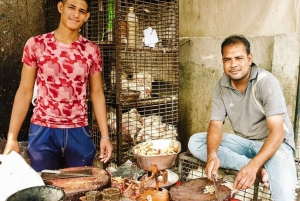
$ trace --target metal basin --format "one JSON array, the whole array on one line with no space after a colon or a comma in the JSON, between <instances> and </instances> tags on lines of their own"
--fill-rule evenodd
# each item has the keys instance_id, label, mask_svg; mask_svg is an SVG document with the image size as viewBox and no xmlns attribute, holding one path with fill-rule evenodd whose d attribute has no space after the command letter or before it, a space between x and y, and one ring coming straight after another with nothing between
<instances>
[{"instance_id":1,"label":"metal basin","mask_svg":"<svg viewBox=\"0 0 300 201\"><path fill-rule=\"evenodd\" d=\"M139 154L134 152L135 149L141 146L144 142L137 145L132 149L135 156L136 156L137 160L138 163L141 168L147 171L152 172L152 165L156 165L158 171L166 169L174 165L175 163L176 158L178 154L181 150L181 144L179 141L167 139L161 139L157 140L151 140L146 142L152 142L153 146L152 147L156 149L165 149L171 143L173 148L176 153L164 155L155 155L151 156L145 155L141 155Z\"/></svg>"},{"instance_id":2,"label":"metal basin","mask_svg":"<svg viewBox=\"0 0 300 201\"><path fill-rule=\"evenodd\" d=\"M53 201L63 201L65 198L65 193L61 188L54 186L50 185L46 185L44 186L40 186L30 187L19 191L13 194L6 199L6 201Z\"/></svg>"}]
</instances>

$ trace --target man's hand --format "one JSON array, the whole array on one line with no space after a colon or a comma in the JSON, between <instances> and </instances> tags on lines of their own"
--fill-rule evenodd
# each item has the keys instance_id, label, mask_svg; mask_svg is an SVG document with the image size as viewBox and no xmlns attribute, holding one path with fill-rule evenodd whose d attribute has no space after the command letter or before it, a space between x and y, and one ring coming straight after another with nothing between
<instances>
[{"instance_id":1,"label":"man's hand","mask_svg":"<svg viewBox=\"0 0 300 201\"><path fill-rule=\"evenodd\" d=\"M102 140L101 138L100 145L100 156L101 162L102 162L106 163L110 158L111 157L113 148L111 143L109 139L110 138L103 138Z\"/></svg>"},{"instance_id":2,"label":"man's hand","mask_svg":"<svg viewBox=\"0 0 300 201\"><path fill-rule=\"evenodd\" d=\"M217 156L218 155L214 155L209 157L208 158L206 166L205 171L207 175L207 178L212 181L213 180L212 175L212 174L216 175L216 178L218 178L218 170L220 166L220 161Z\"/></svg>"},{"instance_id":3,"label":"man's hand","mask_svg":"<svg viewBox=\"0 0 300 201\"><path fill-rule=\"evenodd\" d=\"M14 150L15 151L18 153L20 153L20 148L19 144L17 140L9 140L8 138L3 154L6 155L10 153L10 152Z\"/></svg>"},{"instance_id":4,"label":"man's hand","mask_svg":"<svg viewBox=\"0 0 300 201\"><path fill-rule=\"evenodd\" d=\"M258 168L252 166L248 164L241 169L237 175L237 176L233 185L234 189L240 190L242 189L244 190L249 188L254 184L256 177L258 169Z\"/></svg>"},{"instance_id":5,"label":"man's hand","mask_svg":"<svg viewBox=\"0 0 300 201\"><path fill-rule=\"evenodd\" d=\"M264 183L268 188L268 175L265 169L262 168L266 161L271 158L280 146L284 139L283 122L283 114L266 117L269 130L269 135L265 141L262 147L255 157L245 166L239 172L233 185L235 189L246 189L250 187L255 181L257 175L262 178Z\"/></svg>"}]
</instances>

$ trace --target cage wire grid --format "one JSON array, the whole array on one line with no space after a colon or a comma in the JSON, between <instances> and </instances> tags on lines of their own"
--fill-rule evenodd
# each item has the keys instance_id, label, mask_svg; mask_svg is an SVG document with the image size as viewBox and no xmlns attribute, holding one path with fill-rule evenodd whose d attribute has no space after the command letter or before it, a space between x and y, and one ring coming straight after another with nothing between
<instances>
[{"instance_id":1,"label":"cage wire grid","mask_svg":"<svg viewBox=\"0 0 300 201\"><path fill-rule=\"evenodd\" d=\"M46 22L46 30L50 32L51 31L53 31L58 27L60 19L60 14L59 14L57 9L57 5L59 1L60 0L46 0L45 5Z\"/></svg>"},{"instance_id":2,"label":"cage wire grid","mask_svg":"<svg viewBox=\"0 0 300 201\"><path fill-rule=\"evenodd\" d=\"M132 1L122 0L91 0L90 5L90 17L79 32L85 37L99 45L102 54L103 68L102 72L103 84L107 105L107 116L110 136L114 147L114 151L111 162L120 164L133 157L131 153L131 148L138 143L150 139L168 138L173 139L177 139L178 109L178 82L179 78L178 47L179 36L178 31L178 0L136 0ZM57 10L57 6L58 0L46 0L47 31L54 31L58 26L60 15ZM89 91L87 91L89 124L96 148L99 150L101 135L93 112L92 105L89 98ZM156 31L158 39L155 47L147 47L143 42L143 31L150 27ZM129 7L133 7L135 14L138 18L138 22L134 32L130 31L128 25L128 17ZM134 43L130 43L129 39L134 35Z\"/></svg>"},{"instance_id":3,"label":"cage wire grid","mask_svg":"<svg viewBox=\"0 0 300 201\"><path fill-rule=\"evenodd\" d=\"M179 155L178 173L180 177L180 180L184 182L193 179L199 178L203 178L207 177L205 170L205 163L204 163L195 157L189 152L184 152ZM235 198L244 201L253 201L255 189L254 184L251 188L238 192L235 196ZM269 201L273 200L269 189L263 186L263 184L259 182L257 201ZM218 173L219 177L223 179L224 181L228 181L229 183L233 183L237 173L237 171L224 169L220 168ZM297 179L298 181L296 189L296 201L298 201L300 197L299 195L300 185L299 180L300 182L300 160L296 159L295 160L297 172Z\"/></svg>"},{"instance_id":4,"label":"cage wire grid","mask_svg":"<svg viewBox=\"0 0 300 201\"><path fill-rule=\"evenodd\" d=\"M137 144L146 140L166 138L169 139L176 139L178 135L177 131L178 119L178 93L179 83L178 40L179 42L178 25L179 21L178 14L178 0L137 0L133 1L121 0L91 0L90 18L83 29L85 37L98 44L101 50L103 62L103 69L102 74L104 82L104 89L107 105L107 114L109 130L114 149L113 156L111 162L119 165L129 160L136 160L131 151L132 147ZM144 31L150 27L156 32L158 40L154 47L148 47L143 41ZM97 123L92 113L91 130L96 146L99 146L100 134ZM134 32L130 28L129 7L133 7L136 18Z\"/></svg>"},{"instance_id":5,"label":"cage wire grid","mask_svg":"<svg viewBox=\"0 0 300 201\"><path fill-rule=\"evenodd\" d=\"M101 50L103 65L102 77L107 106L107 114L109 131L114 150L111 163L121 164L126 161L135 159L130 151L134 145L147 139L169 138L177 139L178 111L178 91L179 71L178 67L179 23L179 7L178 0L91 0L89 19L79 31L83 36L98 44ZM188 152L179 154L178 161L178 172L181 180L186 181L197 178L206 177L203 163ZM60 0L46 0L46 14L47 20L46 27L49 32L57 28L60 16L57 10L57 4ZM90 128L96 148L99 149L101 135L95 118L90 100L88 98L88 111ZM129 11L129 7L133 7L138 20L137 30L134 34L134 44L128 44L129 33L133 34L128 29L126 18ZM143 31L150 27L157 32L158 40L155 47L149 48L143 42ZM260 184L259 188L258 199L264 201L272 200L271 193ZM240 191L237 197L243 201L252 200L254 189L253 187L244 191ZM220 174L225 181L233 182L235 174L221 170ZM300 161L296 161L298 180L300 180Z\"/></svg>"}]
</instances>

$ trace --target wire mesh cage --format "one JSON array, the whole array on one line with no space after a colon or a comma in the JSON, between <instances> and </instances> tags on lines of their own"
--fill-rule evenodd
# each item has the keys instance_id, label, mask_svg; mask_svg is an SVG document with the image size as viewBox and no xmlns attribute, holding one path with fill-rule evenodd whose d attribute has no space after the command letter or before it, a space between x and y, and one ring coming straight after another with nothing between
<instances>
[{"instance_id":1,"label":"wire mesh cage","mask_svg":"<svg viewBox=\"0 0 300 201\"><path fill-rule=\"evenodd\" d=\"M156 47L166 47L170 48L175 47L177 50L178 42L178 15L179 11L178 6L178 0L92 0L90 6L90 20L86 23L85 36L96 43L103 44L113 44L117 43L130 48L143 48L145 45L142 40L143 39L145 30L151 27L152 33L156 32L158 39Z\"/></svg>"},{"instance_id":2,"label":"wire mesh cage","mask_svg":"<svg viewBox=\"0 0 300 201\"><path fill-rule=\"evenodd\" d=\"M84 30L84 34L88 39L100 45L103 61L103 70L104 88L107 105L107 113L110 136L113 140L114 151L112 162L119 164L126 162L129 159L134 160L130 149L136 144L149 139L153 139L168 138L172 139L177 138L178 110L178 85L179 75L178 52L178 0L137 0L133 1L121 0L95 0L91 1L90 18L86 24ZM92 121L92 132L97 146L100 138L99 128L95 121Z\"/></svg>"},{"instance_id":3,"label":"wire mesh cage","mask_svg":"<svg viewBox=\"0 0 300 201\"><path fill-rule=\"evenodd\" d=\"M53 31L58 27L60 19L60 14L57 9L57 5L60 0L47 0L46 3L45 8L46 20L47 18L46 26L46 30L49 31Z\"/></svg>"},{"instance_id":4,"label":"wire mesh cage","mask_svg":"<svg viewBox=\"0 0 300 201\"><path fill-rule=\"evenodd\" d=\"M81 30L81 34L85 37L99 45L101 50L103 65L102 72L104 92L106 97L108 126L114 149L111 163L122 164L129 159L134 160L130 149L136 144L149 139L158 139L163 138L176 139L178 134L177 130L178 120L178 88L179 74L178 51L179 35L178 31L179 17L178 0L90 0L90 17ZM58 0L47 0L46 6L47 24L47 30L52 31L58 26L60 14L57 10ZM90 100L88 98L88 106L89 122L95 145L99 151L101 134L95 118Z\"/></svg>"},{"instance_id":5,"label":"wire mesh cage","mask_svg":"<svg viewBox=\"0 0 300 201\"><path fill-rule=\"evenodd\" d=\"M205 170L205 164L201 161L193 156L190 152L184 152L179 155L178 170L179 176L181 181L188 181L192 179L207 177ZM265 188L262 183L256 184L257 186L253 185L252 187L248 189L243 191L239 191L239 193L234 197L242 201L255 201L253 200L262 201L266 201L273 200L269 189ZM233 183L237 172L232 170L219 169L218 175L226 181ZM296 187L296 201L300 200L300 182L299 184L300 178L300 160L295 158L295 162L297 171L297 177L298 183ZM253 195L256 194L256 196Z\"/></svg>"},{"instance_id":6,"label":"wire mesh cage","mask_svg":"<svg viewBox=\"0 0 300 201\"><path fill-rule=\"evenodd\" d=\"M205 172L205 164L201 161L193 156L190 152L184 152L180 154L179 155L179 162L178 171L180 178L181 181L188 181L192 179L207 177L206 173ZM251 201L255 200L260 201L268 201L273 200L271 196L270 192L268 188L264 187L262 183L258 183L258 186L253 185L251 188L245 190L241 190L236 193L235 198L240 200L243 201ZM233 183L237 173L236 171L232 170L219 169L218 173L219 177L226 181L230 183Z\"/></svg>"}]
</instances>

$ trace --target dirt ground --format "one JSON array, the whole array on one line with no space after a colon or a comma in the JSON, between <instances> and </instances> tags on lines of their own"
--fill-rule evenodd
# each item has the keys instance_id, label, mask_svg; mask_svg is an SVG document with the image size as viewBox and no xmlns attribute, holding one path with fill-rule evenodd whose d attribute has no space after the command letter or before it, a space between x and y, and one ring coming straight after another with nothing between
<instances>
[{"instance_id":1,"label":"dirt ground","mask_svg":"<svg viewBox=\"0 0 300 201\"><path fill-rule=\"evenodd\" d=\"M21 59L24 45L31 36L45 32L46 17L45 14L45 0L0 0L0 135L6 135L8 128L11 110L15 92L16 92L20 79L20 75L22 64ZM29 118L26 118L24 125L20 131L27 130L26 126L28 126Z\"/></svg>"}]
</instances>

